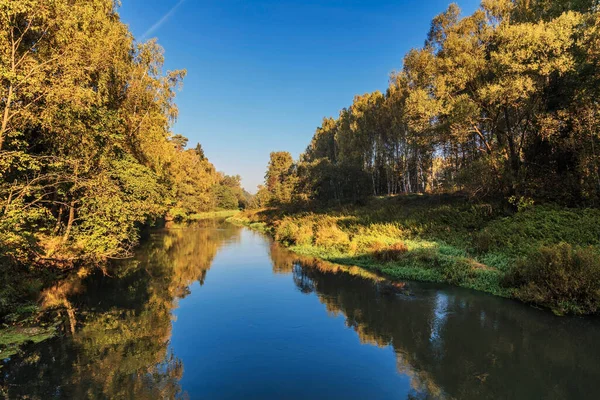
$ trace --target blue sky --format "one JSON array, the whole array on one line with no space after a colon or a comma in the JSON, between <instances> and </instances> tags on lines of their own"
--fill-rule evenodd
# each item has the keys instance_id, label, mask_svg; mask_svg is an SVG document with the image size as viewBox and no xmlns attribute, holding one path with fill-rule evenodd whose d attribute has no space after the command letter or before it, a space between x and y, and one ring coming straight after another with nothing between
<instances>
[{"instance_id":1,"label":"blue sky","mask_svg":"<svg viewBox=\"0 0 600 400\"><path fill-rule=\"evenodd\" d=\"M449 0L274 0L252 1L230 0L122 0L121 17L138 39L156 37L165 50L166 69L187 69L188 74L177 100L181 115L173 130L190 138L190 148L200 141L209 158L220 171L242 175L244 187L253 193L262 181L270 151L288 150L296 158L306 147L315 130L325 116L337 116L340 109L351 104L354 95L378 90L385 91L390 71L401 69L403 56L410 48L422 46L432 18L447 8ZM480 0L457 0L464 13L469 15L478 5Z\"/></svg>"}]
</instances>

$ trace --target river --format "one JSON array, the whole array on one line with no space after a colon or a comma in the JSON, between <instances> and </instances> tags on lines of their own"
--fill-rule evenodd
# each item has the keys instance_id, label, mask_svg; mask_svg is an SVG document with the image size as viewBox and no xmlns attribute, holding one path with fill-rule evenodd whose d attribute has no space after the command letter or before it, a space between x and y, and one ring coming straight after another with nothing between
<instances>
[{"instance_id":1,"label":"river","mask_svg":"<svg viewBox=\"0 0 600 400\"><path fill-rule=\"evenodd\" d=\"M117 263L104 272L97 270L69 278L44 294L63 315L65 333L40 343L26 345L18 354L0 362L0 394L13 398L44 399L151 399L174 398L211 399L597 399L600 395L600 321L596 318L560 318L516 302L458 288L409 282L395 285L359 269L341 267L309 259L300 259L262 235L224 222L210 221L195 226L154 231L139 249L135 258Z\"/></svg>"}]
</instances>

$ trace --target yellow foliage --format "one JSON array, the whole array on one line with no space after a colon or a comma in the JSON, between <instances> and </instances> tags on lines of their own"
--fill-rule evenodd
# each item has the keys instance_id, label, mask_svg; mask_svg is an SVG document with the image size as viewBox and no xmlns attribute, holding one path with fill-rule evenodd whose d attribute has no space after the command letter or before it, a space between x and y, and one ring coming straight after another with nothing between
<instances>
[{"instance_id":1,"label":"yellow foliage","mask_svg":"<svg viewBox=\"0 0 600 400\"><path fill-rule=\"evenodd\" d=\"M317 223L315 230L315 245L327 248L335 248L342 249L347 248L350 244L350 239L348 234L339 228L333 219L326 219Z\"/></svg>"}]
</instances>

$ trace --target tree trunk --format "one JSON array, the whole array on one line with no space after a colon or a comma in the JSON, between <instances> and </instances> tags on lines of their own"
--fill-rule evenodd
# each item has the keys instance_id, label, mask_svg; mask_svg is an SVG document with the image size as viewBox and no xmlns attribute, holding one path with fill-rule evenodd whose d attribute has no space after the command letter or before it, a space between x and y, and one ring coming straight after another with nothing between
<instances>
[{"instance_id":1,"label":"tree trunk","mask_svg":"<svg viewBox=\"0 0 600 400\"><path fill-rule=\"evenodd\" d=\"M12 201L13 192L13 188L11 187L4 211L4 215L6 215L8 212L10 205Z\"/></svg>"},{"instance_id":2,"label":"tree trunk","mask_svg":"<svg viewBox=\"0 0 600 400\"><path fill-rule=\"evenodd\" d=\"M55 227L53 231L54 234L57 234L59 231L61 223L63 211L64 211L64 206L61 205L58 212L57 221Z\"/></svg>"},{"instance_id":3,"label":"tree trunk","mask_svg":"<svg viewBox=\"0 0 600 400\"><path fill-rule=\"evenodd\" d=\"M11 105L13 92L13 85L10 83L7 98L4 110L1 128L0 131L0 151L2 150L5 136L7 129L9 117L9 113Z\"/></svg>"},{"instance_id":4,"label":"tree trunk","mask_svg":"<svg viewBox=\"0 0 600 400\"><path fill-rule=\"evenodd\" d=\"M65 243L68 241L72 227L75 215L75 201L74 199L70 201L69 208L69 216L64 236L63 237L63 243Z\"/></svg>"}]
</instances>

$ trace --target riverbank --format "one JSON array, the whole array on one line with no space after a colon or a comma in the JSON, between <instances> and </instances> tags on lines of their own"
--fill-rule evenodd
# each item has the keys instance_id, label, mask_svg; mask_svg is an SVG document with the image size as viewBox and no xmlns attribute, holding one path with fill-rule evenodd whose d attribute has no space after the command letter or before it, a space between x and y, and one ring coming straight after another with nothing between
<instances>
[{"instance_id":1,"label":"riverbank","mask_svg":"<svg viewBox=\"0 0 600 400\"><path fill-rule=\"evenodd\" d=\"M268 233L298 254L310 256L343 265L354 265L383 274L391 279L441 282L520 300L524 302L551 309L556 314L597 314L600 310L600 210L588 208L571 209L548 205L522 207L518 212L500 204L472 203L459 196L418 196L414 195L372 199L367 205L343 207L309 211L291 211L280 209L267 209L243 212L228 221Z\"/></svg>"},{"instance_id":2,"label":"riverbank","mask_svg":"<svg viewBox=\"0 0 600 400\"><path fill-rule=\"evenodd\" d=\"M93 257L88 257L84 254L79 253L80 257L75 257L58 251L53 254L52 260L47 257L27 262L14 261L1 270L3 284L0 290L0 359L5 358L16 352L23 343L42 341L59 333L57 328L60 317L52 311L65 305L61 302L49 302L44 300L45 295L54 296L54 292L63 292L63 282L70 282L71 278L82 278L92 273L94 269L101 268L108 273L112 273L105 270L109 260L94 261ZM221 210L191 214L178 223L186 225L210 219L223 219L237 215L240 210ZM142 230L147 233L151 228L147 227Z\"/></svg>"},{"instance_id":3,"label":"riverbank","mask_svg":"<svg viewBox=\"0 0 600 400\"><path fill-rule=\"evenodd\" d=\"M239 210L221 210L217 211L213 211L190 214L183 222L189 223L202 220L211 219L228 218L234 216L240 212Z\"/></svg>"}]
</instances>

